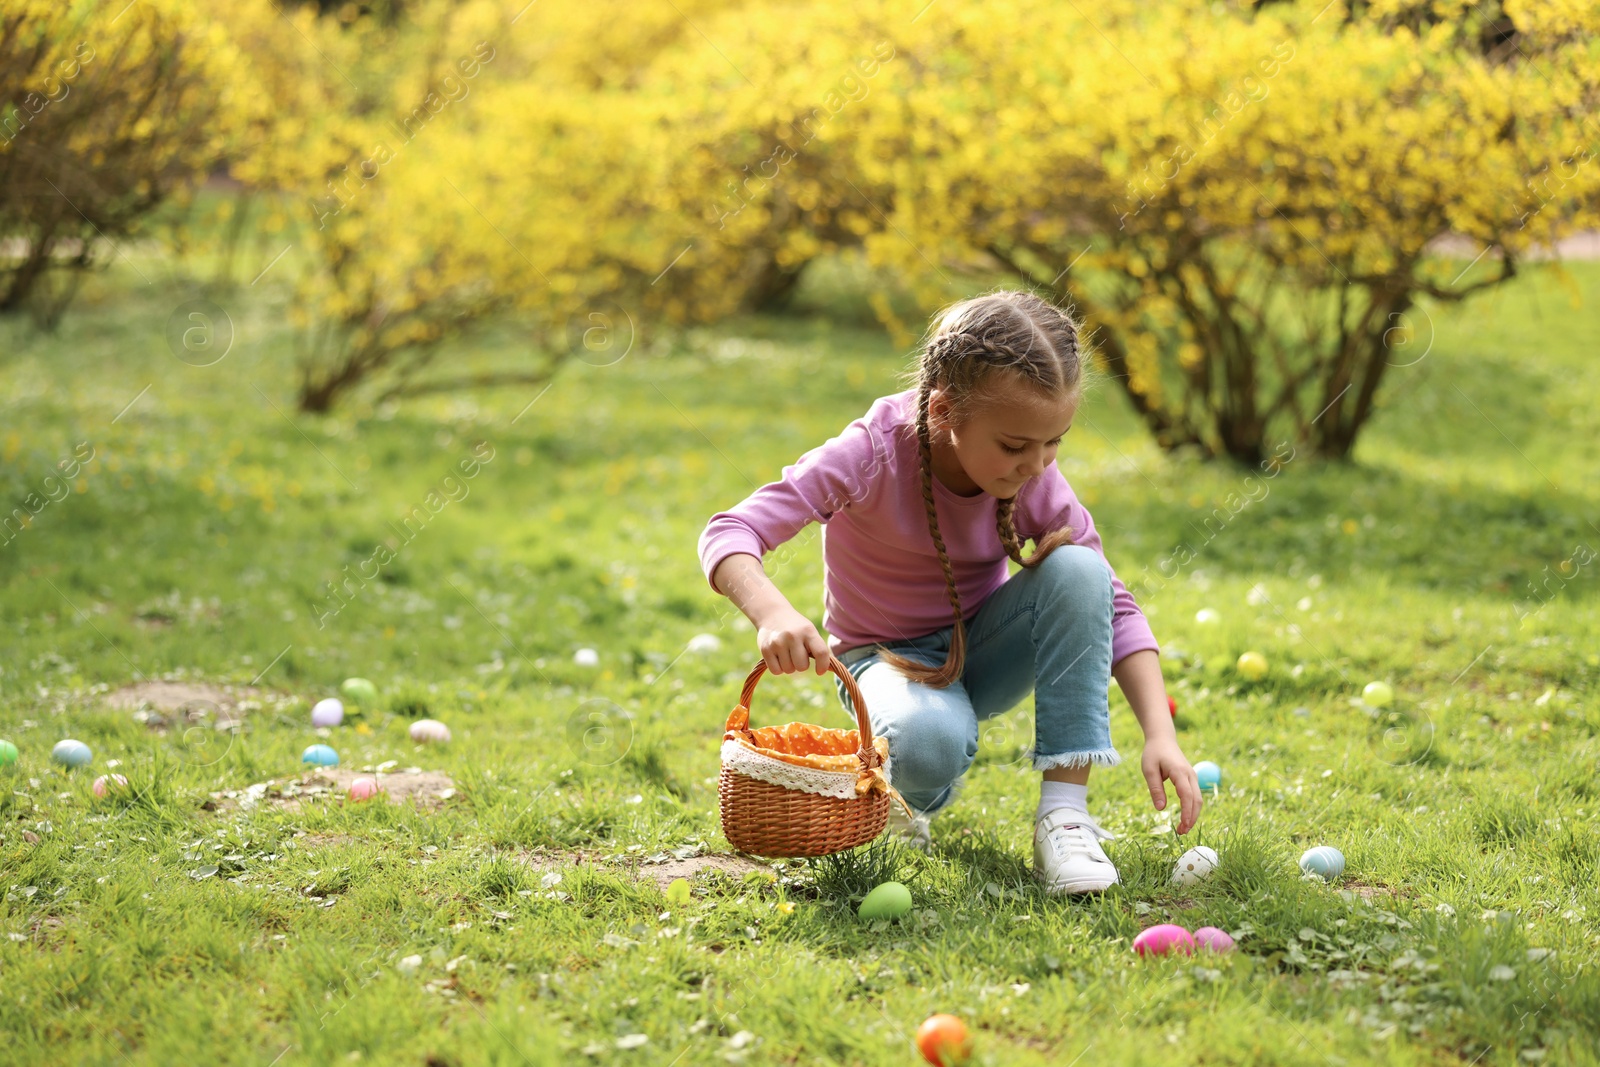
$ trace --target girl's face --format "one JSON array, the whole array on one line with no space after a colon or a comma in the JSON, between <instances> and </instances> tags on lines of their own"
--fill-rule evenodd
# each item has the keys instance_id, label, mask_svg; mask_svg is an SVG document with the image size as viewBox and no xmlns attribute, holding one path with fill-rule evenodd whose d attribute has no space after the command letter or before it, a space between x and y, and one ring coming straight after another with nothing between
<instances>
[{"instance_id":1,"label":"girl's face","mask_svg":"<svg viewBox=\"0 0 1600 1067\"><path fill-rule=\"evenodd\" d=\"M1080 398L1077 393L1063 400L1046 396L1033 389L1013 384L964 424L950 424L948 401L939 387L931 391L929 405L930 428L945 431L932 434L933 475L959 495L974 496L983 491L1003 500L1014 496L1028 479L1038 476L1055 461L1060 442L1072 424Z\"/></svg>"}]
</instances>

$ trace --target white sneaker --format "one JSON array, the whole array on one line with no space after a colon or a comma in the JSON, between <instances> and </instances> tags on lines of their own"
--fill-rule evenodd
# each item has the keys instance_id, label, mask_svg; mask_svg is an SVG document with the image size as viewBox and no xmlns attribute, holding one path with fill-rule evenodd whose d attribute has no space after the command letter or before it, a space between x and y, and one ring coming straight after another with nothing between
<instances>
[{"instance_id":1,"label":"white sneaker","mask_svg":"<svg viewBox=\"0 0 1600 1067\"><path fill-rule=\"evenodd\" d=\"M922 814L909 819L898 804L892 804L887 825L887 831L899 837L911 846L925 852L931 849L930 815Z\"/></svg>"},{"instance_id":2,"label":"white sneaker","mask_svg":"<svg viewBox=\"0 0 1600 1067\"><path fill-rule=\"evenodd\" d=\"M1115 840L1114 835L1100 827L1093 817L1082 811L1064 807L1053 809L1037 820L1034 835L1034 875L1049 895L1097 892L1119 882L1118 872L1099 845L1099 840Z\"/></svg>"}]
</instances>

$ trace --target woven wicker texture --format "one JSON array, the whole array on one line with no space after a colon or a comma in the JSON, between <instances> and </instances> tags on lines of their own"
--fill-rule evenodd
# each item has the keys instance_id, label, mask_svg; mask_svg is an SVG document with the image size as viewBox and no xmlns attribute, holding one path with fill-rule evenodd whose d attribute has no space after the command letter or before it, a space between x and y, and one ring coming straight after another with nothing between
<instances>
[{"instance_id":1,"label":"woven wicker texture","mask_svg":"<svg viewBox=\"0 0 1600 1067\"><path fill-rule=\"evenodd\" d=\"M732 740L772 758L800 767L857 774L856 795L850 799L820 795L756 779L724 763L718 785L723 831L735 848L756 855L772 857L822 856L856 847L877 837L886 825L891 797L905 806L883 771L889 754L886 740L873 737L865 703L853 677L836 658L830 657L830 668L843 682L857 717L857 730L837 730L799 722L751 730L748 712L755 688L766 668L760 661L747 677L741 697L726 721L724 741Z\"/></svg>"}]
</instances>

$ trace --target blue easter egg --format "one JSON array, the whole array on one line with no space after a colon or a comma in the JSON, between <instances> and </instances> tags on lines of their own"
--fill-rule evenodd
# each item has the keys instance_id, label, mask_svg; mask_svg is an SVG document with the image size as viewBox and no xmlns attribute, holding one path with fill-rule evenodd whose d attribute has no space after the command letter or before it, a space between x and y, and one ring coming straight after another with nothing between
<instances>
[{"instance_id":1,"label":"blue easter egg","mask_svg":"<svg viewBox=\"0 0 1600 1067\"><path fill-rule=\"evenodd\" d=\"M92 759L92 753L89 747L82 742L72 739L59 741L52 749L52 758L57 762L69 767L80 767L89 764Z\"/></svg>"},{"instance_id":2,"label":"blue easter egg","mask_svg":"<svg viewBox=\"0 0 1600 1067\"><path fill-rule=\"evenodd\" d=\"M1214 762L1207 760L1194 764L1199 786L1204 790L1216 790L1219 786L1222 774L1220 767Z\"/></svg>"},{"instance_id":3,"label":"blue easter egg","mask_svg":"<svg viewBox=\"0 0 1600 1067\"><path fill-rule=\"evenodd\" d=\"M335 750L326 744L313 744L306 749L302 756L302 762L320 766L337 766L339 762L339 757Z\"/></svg>"},{"instance_id":4,"label":"blue easter egg","mask_svg":"<svg viewBox=\"0 0 1600 1067\"><path fill-rule=\"evenodd\" d=\"M1300 859L1299 866L1305 873L1318 875L1327 880L1332 880L1344 872L1345 860L1340 850L1331 846L1317 846L1306 851Z\"/></svg>"}]
</instances>

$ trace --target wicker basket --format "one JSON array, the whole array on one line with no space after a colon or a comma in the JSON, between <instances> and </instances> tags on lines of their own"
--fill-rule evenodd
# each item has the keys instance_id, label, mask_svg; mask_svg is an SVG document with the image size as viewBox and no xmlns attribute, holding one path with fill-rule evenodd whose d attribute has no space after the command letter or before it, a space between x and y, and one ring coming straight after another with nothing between
<instances>
[{"instance_id":1,"label":"wicker basket","mask_svg":"<svg viewBox=\"0 0 1600 1067\"><path fill-rule=\"evenodd\" d=\"M752 730L749 726L749 703L767 664L760 661L747 677L739 703L729 715L725 727L719 788L722 828L728 840L740 851L767 857L823 856L856 847L876 838L886 826L891 799L906 805L888 779L888 747L885 739L873 737L865 702L852 675L836 658L830 657L830 669L843 681L856 714L858 729L845 731L798 722Z\"/></svg>"}]
</instances>

